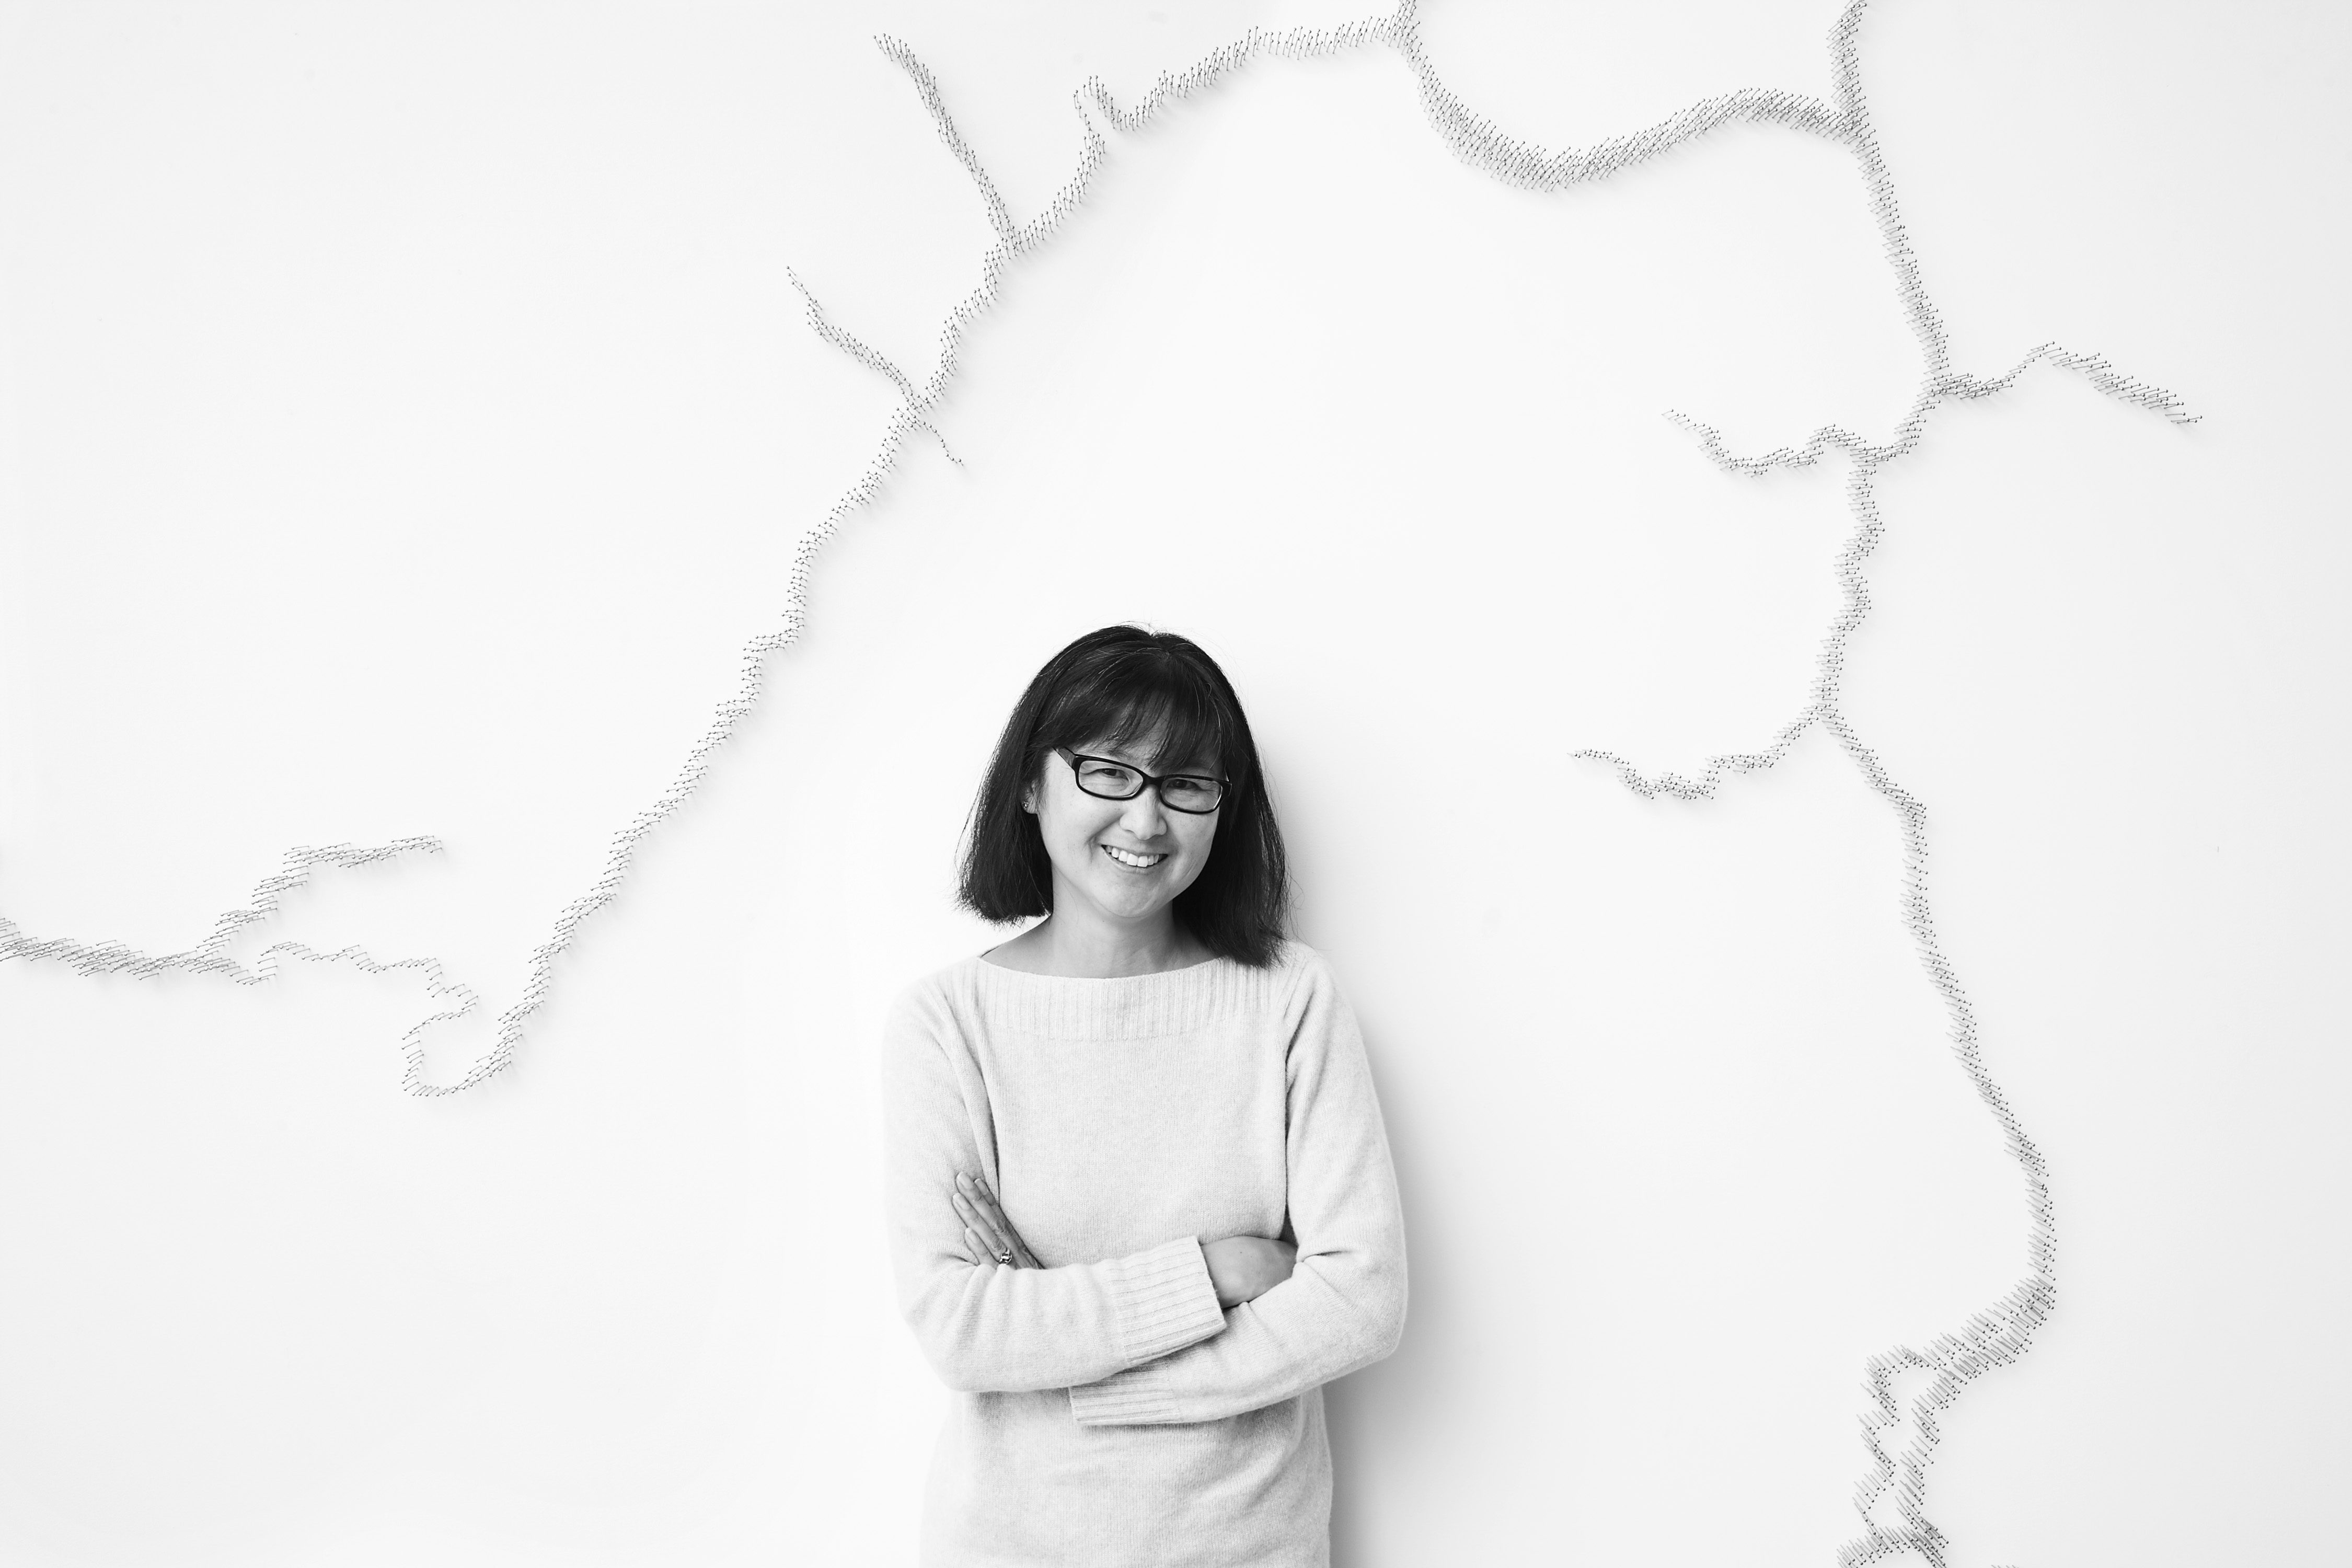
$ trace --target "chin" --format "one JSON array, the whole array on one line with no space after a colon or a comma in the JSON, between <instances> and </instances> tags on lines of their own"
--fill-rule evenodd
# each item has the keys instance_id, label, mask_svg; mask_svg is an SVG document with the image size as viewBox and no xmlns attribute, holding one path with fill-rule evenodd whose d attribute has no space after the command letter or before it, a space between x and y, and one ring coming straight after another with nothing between
<instances>
[{"instance_id":1,"label":"chin","mask_svg":"<svg viewBox=\"0 0 2352 1568\"><path fill-rule=\"evenodd\" d=\"M1121 901L1109 905L1113 912L1127 920L1144 920L1156 916L1166 908L1165 902L1158 900Z\"/></svg>"},{"instance_id":2,"label":"chin","mask_svg":"<svg viewBox=\"0 0 2352 1568\"><path fill-rule=\"evenodd\" d=\"M1156 897L1137 897L1137 889L1127 888L1097 891L1097 902L1108 911L1123 919L1133 920L1149 918L1163 910L1171 900Z\"/></svg>"}]
</instances>

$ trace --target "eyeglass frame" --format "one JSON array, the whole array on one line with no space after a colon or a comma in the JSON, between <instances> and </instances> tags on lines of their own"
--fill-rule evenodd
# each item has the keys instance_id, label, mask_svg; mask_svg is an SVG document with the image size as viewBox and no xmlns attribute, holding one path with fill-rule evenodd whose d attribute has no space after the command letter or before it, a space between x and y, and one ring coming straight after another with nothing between
<instances>
[{"instance_id":1,"label":"eyeglass frame","mask_svg":"<svg viewBox=\"0 0 2352 1568\"><path fill-rule=\"evenodd\" d=\"M1210 815L1221 809L1232 783L1231 777L1196 773L1175 773L1155 776L1132 764L1117 758L1076 752L1066 747L1055 746L1054 752L1065 759L1072 768L1074 784L1093 798L1119 801L1137 799L1147 786L1154 790L1163 808L1182 815ZM1135 773L1143 782L1128 795L1106 795L1086 786L1078 763L1084 761L1100 762ZM1217 803L1204 809L1188 808L1170 803L1158 787L1166 781L1181 777L1216 783L1220 793Z\"/></svg>"}]
</instances>

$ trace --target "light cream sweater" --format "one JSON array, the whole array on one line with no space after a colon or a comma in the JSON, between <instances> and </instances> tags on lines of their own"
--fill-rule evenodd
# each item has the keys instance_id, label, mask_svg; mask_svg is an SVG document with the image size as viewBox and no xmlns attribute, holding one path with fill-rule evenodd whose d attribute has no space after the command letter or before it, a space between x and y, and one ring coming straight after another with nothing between
<instances>
[{"instance_id":1,"label":"light cream sweater","mask_svg":"<svg viewBox=\"0 0 2352 1568\"><path fill-rule=\"evenodd\" d=\"M1397 1346L1407 1306L1403 1233L1393 1169L1359 1028L1319 954L1294 942L1263 971L1223 959L1180 971L1114 980L1034 976L970 957L912 985L891 1014L883 1057L887 1218L898 1300L919 1344L954 1395L929 1475L921 1560L927 1568L1319 1568L1328 1563L1331 1474L1319 1385L1387 1355ZM1220 1310L1200 1243L1236 1234L1297 1240L1295 1273L1255 1300ZM969 1261L950 1195L959 1170L984 1177L1044 1268Z\"/></svg>"}]
</instances>

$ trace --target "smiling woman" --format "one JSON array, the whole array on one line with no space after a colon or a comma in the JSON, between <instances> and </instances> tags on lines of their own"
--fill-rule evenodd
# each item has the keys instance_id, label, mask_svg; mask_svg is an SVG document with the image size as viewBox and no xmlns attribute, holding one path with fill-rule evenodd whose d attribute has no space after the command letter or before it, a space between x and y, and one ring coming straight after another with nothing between
<instances>
[{"instance_id":1,"label":"smiling woman","mask_svg":"<svg viewBox=\"0 0 2352 1568\"><path fill-rule=\"evenodd\" d=\"M964 906L993 921L1051 917L989 954L995 964L1034 973L1099 976L1147 973L1227 955L1254 967L1270 963L1284 937L1288 905L1286 859L1248 724L1232 686L1202 648L1181 636L1116 626L1077 638L1035 676L1010 717L974 806L961 891ZM1102 874L1106 861L1155 872L1138 885ZM1166 767L1164 781L1145 771Z\"/></svg>"},{"instance_id":2,"label":"smiling woman","mask_svg":"<svg viewBox=\"0 0 2352 1568\"><path fill-rule=\"evenodd\" d=\"M1010 719L974 809L961 896L987 919L1046 918L1009 942L920 980L902 996L887 1032L884 1079L890 1241L901 1309L955 1401L932 1463L923 1534L925 1564L1327 1564L1332 1473L1319 1385L1391 1353L1402 1332L1406 1300L1402 1227L1393 1169L1360 1035L1320 955L1286 937L1285 855L1244 715L1214 661L1187 638L1120 626L1078 638L1040 670Z\"/></svg>"}]
</instances>

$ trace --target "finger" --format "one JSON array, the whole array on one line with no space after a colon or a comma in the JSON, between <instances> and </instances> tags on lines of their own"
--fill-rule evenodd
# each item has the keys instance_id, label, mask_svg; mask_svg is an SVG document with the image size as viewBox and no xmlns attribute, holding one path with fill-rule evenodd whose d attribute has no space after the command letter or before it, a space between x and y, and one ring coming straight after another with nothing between
<instances>
[{"instance_id":1,"label":"finger","mask_svg":"<svg viewBox=\"0 0 2352 1568\"><path fill-rule=\"evenodd\" d=\"M993 1237L996 1249L1011 1251L1013 1266L1043 1268L1043 1264L1029 1248L1004 1214L1001 1205L984 1179L975 1176L962 1176L961 1180L970 1194L965 1203L968 1212L979 1215L983 1232Z\"/></svg>"},{"instance_id":2,"label":"finger","mask_svg":"<svg viewBox=\"0 0 2352 1568\"><path fill-rule=\"evenodd\" d=\"M1002 1226L1002 1230L1013 1252L1017 1266L1040 1268L1044 1267L1015 1229L1007 1222Z\"/></svg>"},{"instance_id":3,"label":"finger","mask_svg":"<svg viewBox=\"0 0 2352 1568\"><path fill-rule=\"evenodd\" d=\"M1044 1267L1018 1233L998 1209L995 1213L995 1230L1011 1251L1016 1266L1039 1268Z\"/></svg>"},{"instance_id":4,"label":"finger","mask_svg":"<svg viewBox=\"0 0 2352 1568\"><path fill-rule=\"evenodd\" d=\"M984 1180L974 1178L973 1184L977 1194L977 1206L989 1217L995 1231L1013 1253L1016 1265L1042 1269L1044 1265L1029 1248L1004 1214L1000 1203Z\"/></svg>"},{"instance_id":5,"label":"finger","mask_svg":"<svg viewBox=\"0 0 2352 1568\"><path fill-rule=\"evenodd\" d=\"M997 1257L1008 1249L1010 1243L1000 1235L983 1208L958 1194L955 1198L957 1211L980 1236L992 1258Z\"/></svg>"},{"instance_id":6,"label":"finger","mask_svg":"<svg viewBox=\"0 0 2352 1568\"><path fill-rule=\"evenodd\" d=\"M981 1237L968 1226L963 1234L968 1260L977 1266L984 1263L994 1263L993 1256L985 1247Z\"/></svg>"},{"instance_id":7,"label":"finger","mask_svg":"<svg viewBox=\"0 0 2352 1568\"><path fill-rule=\"evenodd\" d=\"M985 1183L975 1178L967 1190L970 1200L983 1212L1000 1219L1003 1218L1002 1205Z\"/></svg>"},{"instance_id":8,"label":"finger","mask_svg":"<svg viewBox=\"0 0 2352 1568\"><path fill-rule=\"evenodd\" d=\"M953 1195L951 1199L957 1213L982 1239L990 1244L992 1250L1001 1244L993 1238L990 1223L987 1216L978 1205L960 1193Z\"/></svg>"},{"instance_id":9,"label":"finger","mask_svg":"<svg viewBox=\"0 0 2352 1568\"><path fill-rule=\"evenodd\" d=\"M976 1177L960 1172L957 1175L955 1197L961 1213L965 1213L983 1221L987 1217L988 1210L981 1201L983 1187Z\"/></svg>"},{"instance_id":10,"label":"finger","mask_svg":"<svg viewBox=\"0 0 2352 1568\"><path fill-rule=\"evenodd\" d=\"M1019 1237L997 1204L987 1194L983 1185L978 1189L978 1195L969 1201L971 1208L981 1216L983 1234L993 1235L1000 1248L1019 1248Z\"/></svg>"}]
</instances>

